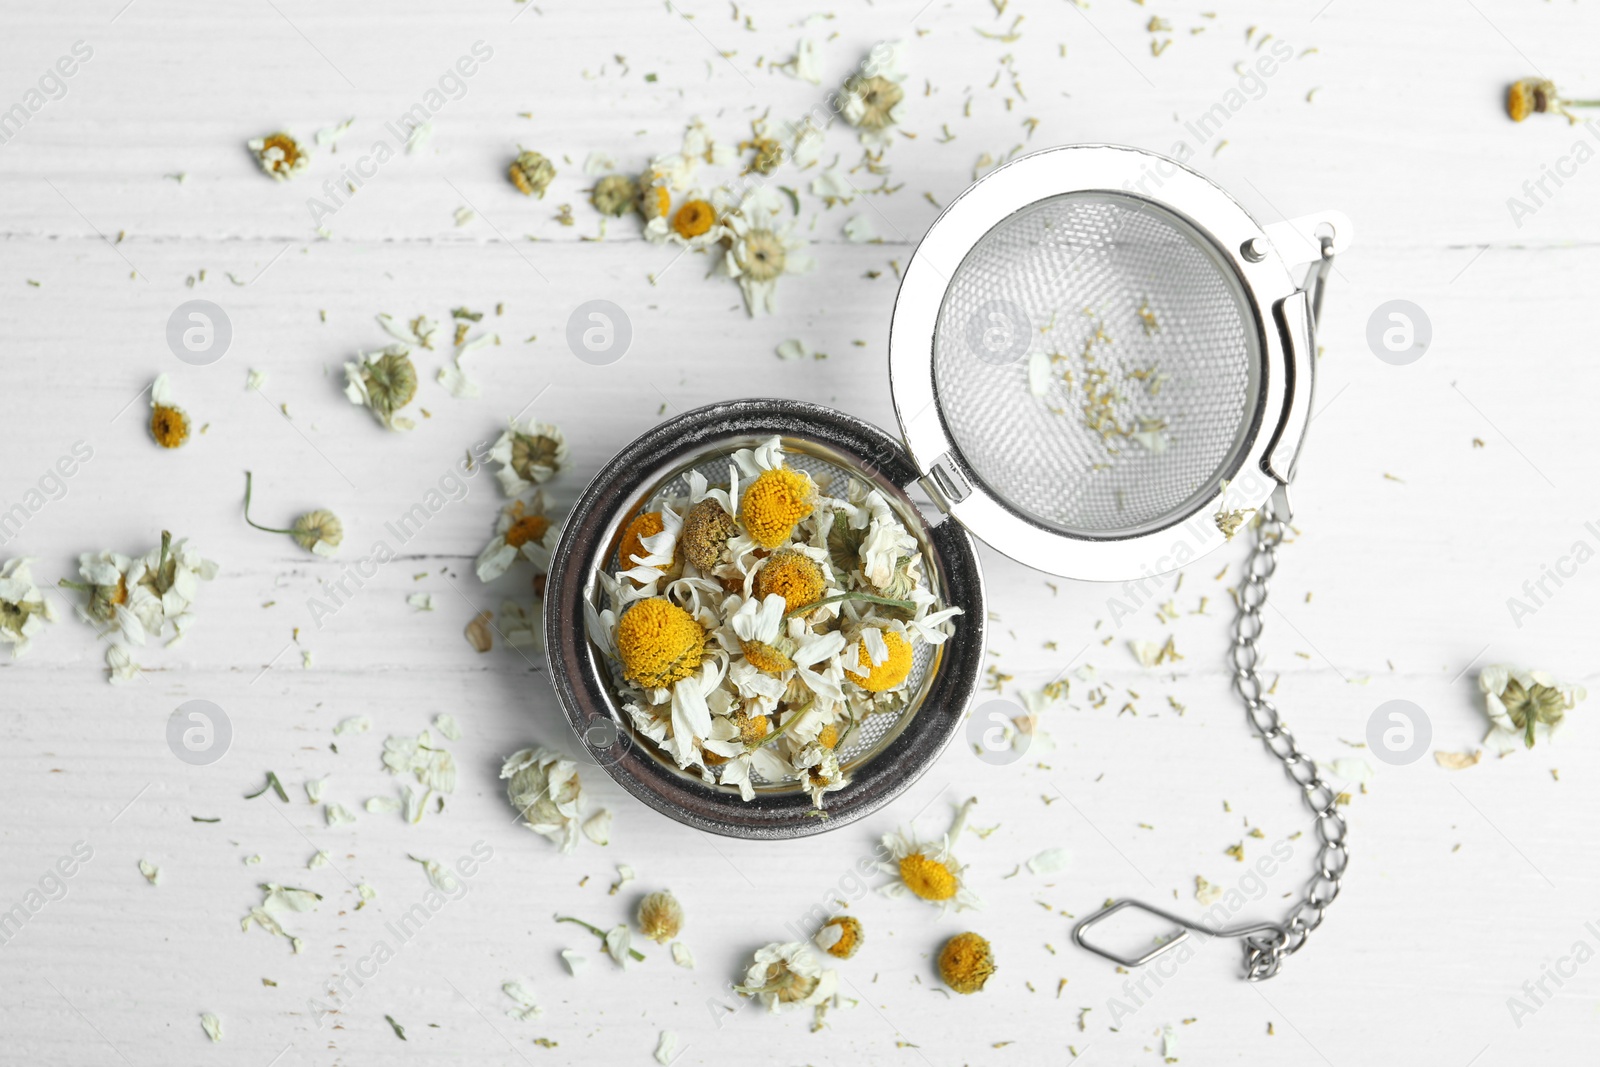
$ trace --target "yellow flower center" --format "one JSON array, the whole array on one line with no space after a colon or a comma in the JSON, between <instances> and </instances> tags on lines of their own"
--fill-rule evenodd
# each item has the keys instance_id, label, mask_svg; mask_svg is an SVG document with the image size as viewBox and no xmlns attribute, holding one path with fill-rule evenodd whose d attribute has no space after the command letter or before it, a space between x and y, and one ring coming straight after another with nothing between
<instances>
[{"instance_id":1,"label":"yellow flower center","mask_svg":"<svg viewBox=\"0 0 1600 1067\"><path fill-rule=\"evenodd\" d=\"M741 518L753 539L762 547L774 548L786 541L797 523L811 514L813 489L810 479L806 474L781 467L763 471L745 492L740 505Z\"/></svg>"},{"instance_id":2,"label":"yellow flower center","mask_svg":"<svg viewBox=\"0 0 1600 1067\"><path fill-rule=\"evenodd\" d=\"M150 422L150 431L156 442L162 447L170 449L182 446L188 439L190 426L188 417L179 407L159 404L154 406Z\"/></svg>"},{"instance_id":3,"label":"yellow flower center","mask_svg":"<svg viewBox=\"0 0 1600 1067\"><path fill-rule=\"evenodd\" d=\"M507 530L504 536L506 544L511 547L518 548L531 541L537 542L542 540L549 528L550 522L545 516L534 514L520 516Z\"/></svg>"},{"instance_id":4,"label":"yellow flower center","mask_svg":"<svg viewBox=\"0 0 1600 1067\"><path fill-rule=\"evenodd\" d=\"M277 132L264 139L261 154L264 156L274 148L282 152L282 158L273 162L272 167L277 172L291 172L301 156L300 146L288 133Z\"/></svg>"},{"instance_id":5,"label":"yellow flower center","mask_svg":"<svg viewBox=\"0 0 1600 1067\"><path fill-rule=\"evenodd\" d=\"M669 189L663 185L655 185L646 190L643 197L644 201L645 213L650 218L665 216L670 210L671 204L671 197Z\"/></svg>"},{"instance_id":6,"label":"yellow flower center","mask_svg":"<svg viewBox=\"0 0 1600 1067\"><path fill-rule=\"evenodd\" d=\"M830 724L821 731L817 739L818 743L829 750L835 749L840 739L840 735L838 729L835 725Z\"/></svg>"},{"instance_id":7,"label":"yellow flower center","mask_svg":"<svg viewBox=\"0 0 1600 1067\"><path fill-rule=\"evenodd\" d=\"M742 712L736 715L734 720L739 727L741 741L747 744L752 744L760 740L770 732L770 719L764 715L751 716Z\"/></svg>"},{"instance_id":8,"label":"yellow flower center","mask_svg":"<svg viewBox=\"0 0 1600 1067\"><path fill-rule=\"evenodd\" d=\"M956 876L946 865L921 853L912 853L901 860L899 864L900 877L910 890L921 899L932 901L945 901L954 897L958 888Z\"/></svg>"},{"instance_id":9,"label":"yellow flower center","mask_svg":"<svg viewBox=\"0 0 1600 1067\"><path fill-rule=\"evenodd\" d=\"M992 949L986 939L973 932L964 932L951 938L942 949L938 961L940 977L956 992L964 994L976 993L982 989L995 970Z\"/></svg>"},{"instance_id":10,"label":"yellow flower center","mask_svg":"<svg viewBox=\"0 0 1600 1067\"><path fill-rule=\"evenodd\" d=\"M700 665L704 646L704 630L689 612L663 598L657 597L639 601L625 611L617 625L616 644L627 679L645 688L663 688L690 675Z\"/></svg>"},{"instance_id":11,"label":"yellow flower center","mask_svg":"<svg viewBox=\"0 0 1600 1067\"><path fill-rule=\"evenodd\" d=\"M821 599L826 586L820 566L807 556L795 551L780 551L769 557L756 576L754 590L757 600L764 600L768 595L777 594L784 597L788 612Z\"/></svg>"},{"instance_id":12,"label":"yellow flower center","mask_svg":"<svg viewBox=\"0 0 1600 1067\"><path fill-rule=\"evenodd\" d=\"M849 959L857 952L862 939L862 927L858 920L850 916L841 916L831 920L825 925L839 928L839 939L825 950L828 954L841 959Z\"/></svg>"},{"instance_id":13,"label":"yellow flower center","mask_svg":"<svg viewBox=\"0 0 1600 1067\"><path fill-rule=\"evenodd\" d=\"M709 202L699 199L690 199L679 209L672 223L674 231L681 237L687 239L703 235L711 229L715 219L715 210Z\"/></svg>"},{"instance_id":14,"label":"yellow flower center","mask_svg":"<svg viewBox=\"0 0 1600 1067\"><path fill-rule=\"evenodd\" d=\"M634 556L645 556L649 554L642 543L643 539L662 532L664 525L660 512L644 512L634 518L626 528L619 549L619 559L622 569L628 569L637 565L634 561Z\"/></svg>"},{"instance_id":15,"label":"yellow flower center","mask_svg":"<svg viewBox=\"0 0 1600 1067\"><path fill-rule=\"evenodd\" d=\"M894 688L904 682L910 672L913 660L911 647L897 631L889 630L882 635L889 652L888 658L882 663L873 664L866 648L862 646L858 654L858 665L866 674L846 669L845 674L852 681L871 692L883 692Z\"/></svg>"},{"instance_id":16,"label":"yellow flower center","mask_svg":"<svg viewBox=\"0 0 1600 1067\"><path fill-rule=\"evenodd\" d=\"M792 659L781 651L769 644L758 641L741 641L741 647L748 661L759 670L773 675L792 669L795 665Z\"/></svg>"}]
</instances>

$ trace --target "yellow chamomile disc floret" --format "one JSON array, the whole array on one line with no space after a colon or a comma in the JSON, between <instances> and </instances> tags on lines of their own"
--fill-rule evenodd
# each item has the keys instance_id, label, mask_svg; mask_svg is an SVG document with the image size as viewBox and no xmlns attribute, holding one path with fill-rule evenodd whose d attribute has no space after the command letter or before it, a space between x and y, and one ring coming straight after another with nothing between
<instances>
[{"instance_id":1,"label":"yellow chamomile disc floret","mask_svg":"<svg viewBox=\"0 0 1600 1067\"><path fill-rule=\"evenodd\" d=\"M946 864L921 852L913 852L899 861L899 874L901 879L914 895L924 900L939 902L952 899L957 893L959 885L956 875Z\"/></svg>"},{"instance_id":2,"label":"yellow chamomile disc floret","mask_svg":"<svg viewBox=\"0 0 1600 1067\"><path fill-rule=\"evenodd\" d=\"M741 518L752 538L763 548L776 548L788 539L796 524L810 515L812 508L813 485L806 474L783 467L763 471L745 492L740 506Z\"/></svg>"},{"instance_id":3,"label":"yellow chamomile disc floret","mask_svg":"<svg viewBox=\"0 0 1600 1067\"><path fill-rule=\"evenodd\" d=\"M980 992L995 970L992 948L987 940L974 932L964 932L949 939L943 947L938 958L939 975L951 989L963 995Z\"/></svg>"},{"instance_id":4,"label":"yellow chamomile disc floret","mask_svg":"<svg viewBox=\"0 0 1600 1067\"><path fill-rule=\"evenodd\" d=\"M899 686L909 675L913 660L911 646L900 633L887 629L882 635L889 652L887 659L881 663L873 664L865 645L860 647L857 661L858 667L863 673L846 669L845 674L850 680L863 688L873 692L884 692Z\"/></svg>"},{"instance_id":5,"label":"yellow chamomile disc floret","mask_svg":"<svg viewBox=\"0 0 1600 1067\"><path fill-rule=\"evenodd\" d=\"M814 942L827 953L835 958L848 959L854 956L863 942L863 931L861 923L853 916L836 916L825 923L814 938Z\"/></svg>"},{"instance_id":6,"label":"yellow chamomile disc floret","mask_svg":"<svg viewBox=\"0 0 1600 1067\"><path fill-rule=\"evenodd\" d=\"M623 569L628 569L638 565L634 560L635 556L643 557L651 555L643 545L643 539L662 532L664 525L660 512L651 511L638 514L626 527L621 541L618 554L620 564Z\"/></svg>"},{"instance_id":7,"label":"yellow chamomile disc floret","mask_svg":"<svg viewBox=\"0 0 1600 1067\"><path fill-rule=\"evenodd\" d=\"M763 600L770 594L782 595L788 612L820 600L825 590L825 580L820 566L809 557L794 551L778 551L767 559L755 578L754 589L757 598Z\"/></svg>"},{"instance_id":8,"label":"yellow chamomile disc floret","mask_svg":"<svg viewBox=\"0 0 1600 1067\"><path fill-rule=\"evenodd\" d=\"M699 622L684 609L663 598L657 597L639 601L626 610L617 623L616 646L627 679L645 688L664 688L690 675L701 663L704 645L704 632Z\"/></svg>"}]
</instances>

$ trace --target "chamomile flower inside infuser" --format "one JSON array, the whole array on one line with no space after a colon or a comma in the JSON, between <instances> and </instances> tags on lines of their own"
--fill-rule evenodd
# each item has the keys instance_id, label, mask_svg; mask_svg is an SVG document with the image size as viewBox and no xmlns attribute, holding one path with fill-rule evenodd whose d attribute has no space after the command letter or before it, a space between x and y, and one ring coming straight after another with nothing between
<instances>
[{"instance_id":1,"label":"chamomile flower inside infuser","mask_svg":"<svg viewBox=\"0 0 1600 1067\"><path fill-rule=\"evenodd\" d=\"M623 613L617 624L616 645L627 679L649 689L665 688L689 677L700 664L704 653L705 633L699 622L683 608L663 598L656 597L636 602Z\"/></svg>"}]
</instances>

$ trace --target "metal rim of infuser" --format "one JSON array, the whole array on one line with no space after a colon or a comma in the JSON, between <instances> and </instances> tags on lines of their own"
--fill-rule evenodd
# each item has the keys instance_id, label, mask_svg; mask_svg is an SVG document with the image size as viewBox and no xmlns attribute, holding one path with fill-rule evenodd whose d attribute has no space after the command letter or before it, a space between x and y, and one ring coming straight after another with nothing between
<instances>
[{"instance_id":1,"label":"metal rim of infuser","mask_svg":"<svg viewBox=\"0 0 1600 1067\"><path fill-rule=\"evenodd\" d=\"M910 786L939 758L955 735L976 690L984 654L986 611L977 551L969 532L949 520L930 527L904 488L917 480L918 472L899 442L873 425L826 407L790 400L762 399L718 403L679 415L642 434L610 460L573 507L551 559L545 590L545 632L550 680L563 711L589 757L637 799L673 819L702 830L741 838L778 839L813 835L855 821L883 807ZM615 694L607 664L587 636L583 607L597 596L596 570L610 565L628 519L684 472L776 435L786 448L834 464L881 491L922 545L932 588L944 605L961 607L951 639L932 650L935 658L910 706L873 750L848 768L849 784L829 796L820 814L796 782L758 789L754 800L745 803L735 788L708 784L677 767L652 741L637 736Z\"/></svg>"},{"instance_id":2,"label":"metal rim of infuser","mask_svg":"<svg viewBox=\"0 0 1600 1067\"><path fill-rule=\"evenodd\" d=\"M1263 228L1220 187L1168 157L1123 146L1079 145L1038 151L1007 164L973 184L940 215L912 255L896 301L890 337L890 385L908 450L947 512L988 545L1035 569L1077 579L1119 581L1169 571L1225 542L1212 514L1255 511L1289 478L1309 419L1314 370L1309 302L1289 266L1321 258L1315 230L1332 229L1332 252L1349 243L1349 221L1334 211ZM1048 359L1042 392L1030 377Z\"/></svg>"}]
</instances>

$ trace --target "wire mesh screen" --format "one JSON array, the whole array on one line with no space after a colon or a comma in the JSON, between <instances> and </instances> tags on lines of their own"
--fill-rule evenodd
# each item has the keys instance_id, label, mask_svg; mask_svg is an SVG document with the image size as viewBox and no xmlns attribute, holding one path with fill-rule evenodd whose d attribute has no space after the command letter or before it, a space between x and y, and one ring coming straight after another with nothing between
<instances>
[{"instance_id":1,"label":"wire mesh screen","mask_svg":"<svg viewBox=\"0 0 1600 1067\"><path fill-rule=\"evenodd\" d=\"M941 413L964 460L995 495L1018 512L1069 534L1108 538L1169 524L1188 515L1209 496L1245 442L1259 386L1259 345L1254 315L1233 273L1189 223L1144 201L1113 193L1072 193L1037 202L1001 221L979 240L954 273L941 306L934 344L934 378Z\"/></svg>"}]
</instances>

